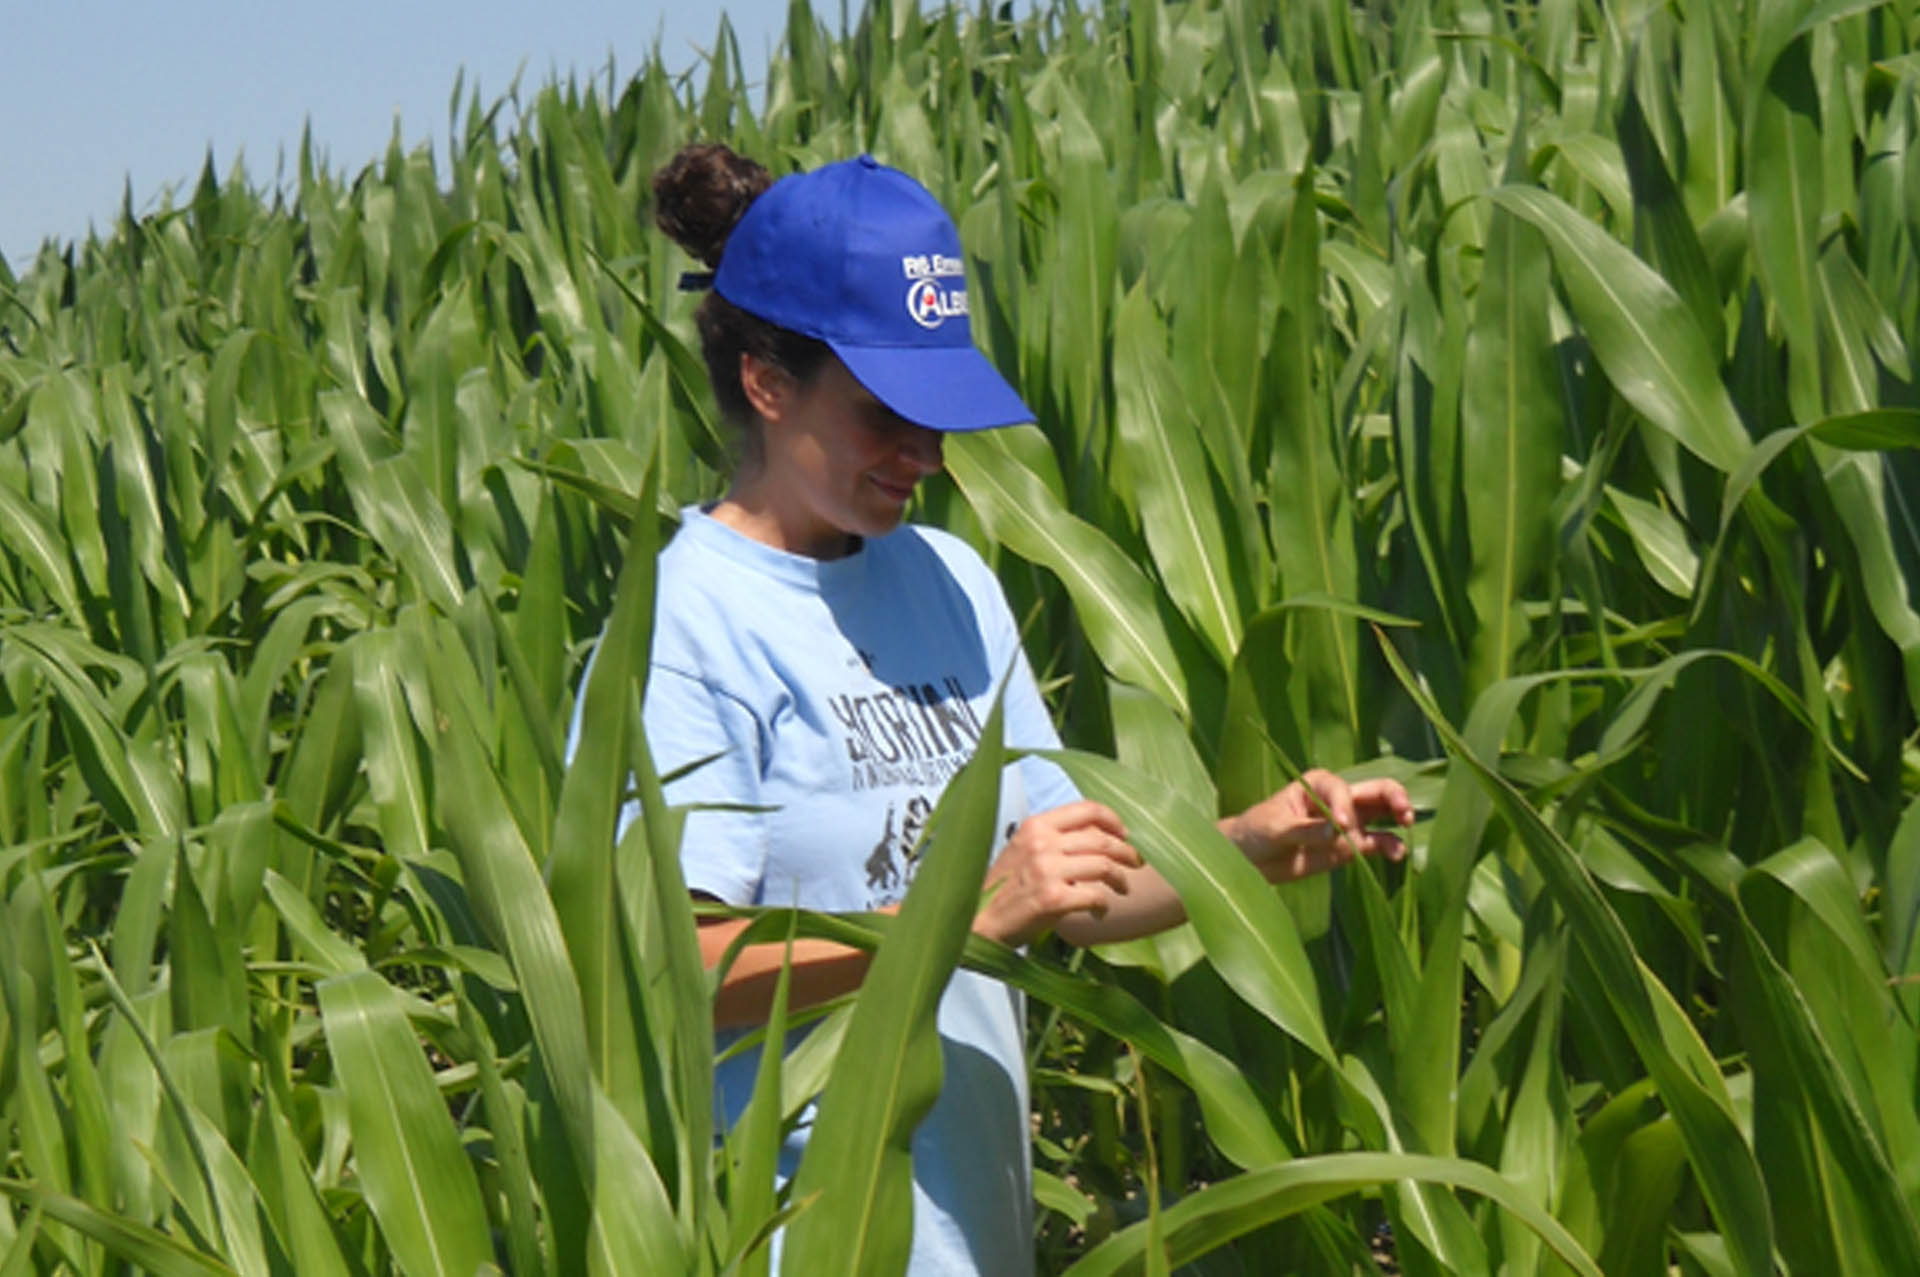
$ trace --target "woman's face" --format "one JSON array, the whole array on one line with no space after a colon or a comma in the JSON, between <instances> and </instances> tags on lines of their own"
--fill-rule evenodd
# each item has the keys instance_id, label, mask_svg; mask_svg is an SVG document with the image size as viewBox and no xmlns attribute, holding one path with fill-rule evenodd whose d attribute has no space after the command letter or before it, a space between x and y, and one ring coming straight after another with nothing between
<instances>
[{"instance_id":1,"label":"woman's face","mask_svg":"<svg viewBox=\"0 0 1920 1277\"><path fill-rule=\"evenodd\" d=\"M735 487L732 499L758 518L749 532L781 549L818 558L835 558L852 550L851 538L880 536L896 527L919 482L942 467L941 432L907 422L878 401L833 357L804 386L748 357L743 362L743 385L763 420L760 466Z\"/></svg>"}]
</instances>

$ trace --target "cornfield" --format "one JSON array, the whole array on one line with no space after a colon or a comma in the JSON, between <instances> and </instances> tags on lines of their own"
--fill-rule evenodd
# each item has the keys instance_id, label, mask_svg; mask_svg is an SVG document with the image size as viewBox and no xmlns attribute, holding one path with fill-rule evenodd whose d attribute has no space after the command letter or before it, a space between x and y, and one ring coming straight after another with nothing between
<instances>
[{"instance_id":1,"label":"cornfield","mask_svg":"<svg viewBox=\"0 0 1920 1277\"><path fill-rule=\"evenodd\" d=\"M1351 0L1056 3L1031 16L874 0L841 32L798 0L762 89L723 17L701 72L561 82L489 103L453 86L446 154L397 148L350 179L302 156L280 190L208 169L183 203L0 271L0 1185L0 1274L761 1273L778 1227L789 1273L898 1272L908 1134L940 1083L921 1053L945 974L958 961L1029 995L1041 1272L1920 1273L1920 392L1920 5L1910 0ZM1011 951L965 935L1003 756L995 730L949 794L900 920L767 911L755 937L828 936L879 949L870 980L784 1059L769 1051L747 1119L713 1130L711 1003L658 779L636 726L656 552L683 506L723 490L727 448L694 346L683 259L646 222L648 175L689 138L720 139L784 172L867 150L925 180L962 223L978 339L1037 409L1038 425L955 439L914 514L975 542L1004 580L1086 793L1110 802L1189 905L1187 926L1126 947ZM1423 810L1410 861L1270 890L1211 825L1313 764L1403 778ZM797 1179L775 1184L781 1123L819 1094L819 1124ZM586 651L603 631L576 756L562 757ZM629 792L646 814L614 839Z\"/></svg>"}]
</instances>

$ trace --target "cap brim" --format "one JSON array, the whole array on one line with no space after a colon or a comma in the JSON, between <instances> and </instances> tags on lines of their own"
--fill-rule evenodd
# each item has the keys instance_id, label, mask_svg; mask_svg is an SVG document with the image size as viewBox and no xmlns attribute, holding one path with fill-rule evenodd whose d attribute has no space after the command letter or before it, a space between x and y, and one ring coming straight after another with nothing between
<instances>
[{"instance_id":1,"label":"cap brim","mask_svg":"<svg viewBox=\"0 0 1920 1277\"><path fill-rule=\"evenodd\" d=\"M975 347L860 347L829 343L853 377L880 401L907 420L940 431L969 431L1030 422L1036 418L1015 390Z\"/></svg>"}]
</instances>

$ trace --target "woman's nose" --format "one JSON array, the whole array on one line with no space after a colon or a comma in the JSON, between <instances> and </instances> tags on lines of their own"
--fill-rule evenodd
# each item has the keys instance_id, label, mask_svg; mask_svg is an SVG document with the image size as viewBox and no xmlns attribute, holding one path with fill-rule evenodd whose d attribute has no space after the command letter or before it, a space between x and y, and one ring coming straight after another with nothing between
<instances>
[{"instance_id":1,"label":"woman's nose","mask_svg":"<svg viewBox=\"0 0 1920 1277\"><path fill-rule=\"evenodd\" d=\"M941 469L943 462L943 433L923 426L911 425L905 431L901 441L901 451L924 473L930 474Z\"/></svg>"}]
</instances>

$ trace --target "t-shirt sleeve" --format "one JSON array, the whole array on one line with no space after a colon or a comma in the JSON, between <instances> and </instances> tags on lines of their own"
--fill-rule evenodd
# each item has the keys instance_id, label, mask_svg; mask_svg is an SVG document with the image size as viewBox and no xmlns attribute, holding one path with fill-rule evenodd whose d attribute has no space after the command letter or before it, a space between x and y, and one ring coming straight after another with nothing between
<instances>
[{"instance_id":1,"label":"t-shirt sleeve","mask_svg":"<svg viewBox=\"0 0 1920 1277\"><path fill-rule=\"evenodd\" d=\"M997 670L1006 670L1005 704L1005 739L1008 750L1057 750L1063 747L1020 641L1018 629L998 579L982 560L971 557L976 570L971 591L984 615L990 656ZM1018 763L1030 815L1078 801L1083 796L1061 768L1050 761L1028 757Z\"/></svg>"},{"instance_id":2,"label":"t-shirt sleeve","mask_svg":"<svg viewBox=\"0 0 1920 1277\"><path fill-rule=\"evenodd\" d=\"M1034 750L1059 750L1061 745L1026 656L1015 641L1015 653L1005 693L1006 742L1009 749ZM1060 767L1049 760L1027 757L1018 762L1031 813L1043 812L1079 800L1082 795Z\"/></svg>"},{"instance_id":3,"label":"t-shirt sleeve","mask_svg":"<svg viewBox=\"0 0 1920 1277\"><path fill-rule=\"evenodd\" d=\"M666 784L665 797L674 806L687 808L681 848L682 870L688 889L736 906L754 903L763 876L767 844L764 812L748 810L760 804L761 738L759 723L746 704L696 676L656 663L651 668L644 708L644 725L656 769L664 777L691 765L691 770ZM622 829L632 815L623 813Z\"/></svg>"}]
</instances>

